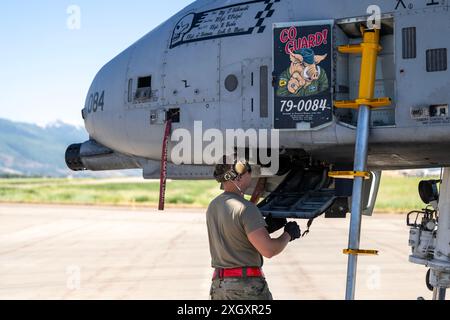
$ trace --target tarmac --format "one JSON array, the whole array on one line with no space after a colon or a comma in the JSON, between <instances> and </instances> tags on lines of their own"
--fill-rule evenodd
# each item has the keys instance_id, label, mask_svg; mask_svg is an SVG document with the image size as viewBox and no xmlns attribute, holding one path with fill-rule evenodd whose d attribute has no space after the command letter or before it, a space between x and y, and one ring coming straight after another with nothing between
<instances>
[{"instance_id":1,"label":"tarmac","mask_svg":"<svg viewBox=\"0 0 450 320\"><path fill-rule=\"evenodd\" d=\"M0 204L0 299L112 299L201 300L208 299L212 272L205 219L205 209L169 209L163 212L151 209L100 207ZM284 252L271 259L265 259L264 270L271 291L275 299L309 300L313 299L342 300L345 296L347 257L341 252L348 244L349 214L347 219L327 219L320 217L312 225L310 234L303 239L292 242ZM426 267L409 263L408 231L405 215L376 214L372 217L363 217L361 244L361 249L376 249L380 251L379 256L359 256L356 298L373 300L384 299L416 300L419 296L431 300L431 293L425 286ZM298 221L304 230L307 221Z\"/></svg>"}]
</instances>

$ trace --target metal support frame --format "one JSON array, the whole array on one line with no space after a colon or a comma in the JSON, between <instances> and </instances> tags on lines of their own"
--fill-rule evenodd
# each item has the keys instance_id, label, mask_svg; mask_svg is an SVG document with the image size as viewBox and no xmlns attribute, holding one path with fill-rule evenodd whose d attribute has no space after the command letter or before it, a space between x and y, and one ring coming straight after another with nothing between
<instances>
[{"instance_id":1,"label":"metal support frame","mask_svg":"<svg viewBox=\"0 0 450 320\"><path fill-rule=\"evenodd\" d=\"M353 300L355 297L356 277L358 254L367 250L359 250L360 242L362 211L363 201L362 197L363 193L364 173L367 172L367 164L370 124L370 118L371 108L386 106L391 104L390 98L380 98L374 99L374 93L376 74L376 69L378 54L382 49L380 45L380 29L368 30L361 26L361 32L363 36L363 43L356 45L351 45L338 47L339 53L356 54L362 54L361 65L359 96L355 101L335 101L335 107L340 108L358 108L358 119L356 137L354 165L354 173L347 177L343 174L335 173L334 178L353 178L352 208L349 235L348 249L343 251L349 253L346 286L346 300Z\"/></svg>"},{"instance_id":2,"label":"metal support frame","mask_svg":"<svg viewBox=\"0 0 450 320\"><path fill-rule=\"evenodd\" d=\"M361 106L359 109L355 154L354 171L366 171L368 149L370 110L368 106ZM362 209L363 177L355 177L353 185L352 202L352 208L350 226L348 247L349 249L358 250L360 247L360 235L361 229ZM356 276L358 255L348 255L348 262L346 288L346 299L350 300L354 299L355 295Z\"/></svg>"},{"instance_id":3,"label":"metal support frame","mask_svg":"<svg viewBox=\"0 0 450 320\"><path fill-rule=\"evenodd\" d=\"M438 209L439 218L436 239L436 245L433 259L427 263L431 267L432 279L433 279L432 284L437 292L437 300L445 300L446 295L446 291L450 286L450 196L450 168L443 168L443 179L440 187Z\"/></svg>"}]
</instances>

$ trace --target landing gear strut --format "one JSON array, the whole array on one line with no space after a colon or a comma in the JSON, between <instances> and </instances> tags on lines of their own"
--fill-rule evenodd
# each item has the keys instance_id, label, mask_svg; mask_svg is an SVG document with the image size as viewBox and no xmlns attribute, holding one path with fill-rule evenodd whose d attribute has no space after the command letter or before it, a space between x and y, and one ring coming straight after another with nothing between
<instances>
[{"instance_id":1,"label":"landing gear strut","mask_svg":"<svg viewBox=\"0 0 450 320\"><path fill-rule=\"evenodd\" d=\"M434 180L422 182L419 188L419 192L423 201L430 205L422 211L414 211L408 214L407 224L411 227L409 243L412 249L412 253L409 258L410 262L423 265L430 268L427 278L427 284L429 288L433 288L433 300L445 300L446 291L450 286L450 168L444 168L442 180ZM439 193L438 193L436 184L441 183ZM410 221L413 214L416 217L414 222Z\"/></svg>"}]
</instances>

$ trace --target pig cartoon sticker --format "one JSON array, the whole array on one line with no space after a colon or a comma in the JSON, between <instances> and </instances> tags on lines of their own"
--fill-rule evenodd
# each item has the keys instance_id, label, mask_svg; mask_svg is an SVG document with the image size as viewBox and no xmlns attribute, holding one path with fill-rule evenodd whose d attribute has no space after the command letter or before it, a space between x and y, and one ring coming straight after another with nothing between
<instances>
[{"instance_id":1,"label":"pig cartoon sticker","mask_svg":"<svg viewBox=\"0 0 450 320\"><path fill-rule=\"evenodd\" d=\"M325 70L320 67L320 63L326 59L328 55L316 55L313 49L309 48L305 48L292 52L290 50L290 59L291 63L289 68L280 75L278 83L277 95L281 97L305 97L318 94L329 89L329 83L328 76Z\"/></svg>"},{"instance_id":2,"label":"pig cartoon sticker","mask_svg":"<svg viewBox=\"0 0 450 320\"><path fill-rule=\"evenodd\" d=\"M274 96L273 125L275 129L282 129L306 131L319 130L333 123L333 93L332 89L333 65L333 40L334 20L321 20L319 21L309 21L282 23L274 24L273 33L273 65L274 83L273 90Z\"/></svg>"}]
</instances>

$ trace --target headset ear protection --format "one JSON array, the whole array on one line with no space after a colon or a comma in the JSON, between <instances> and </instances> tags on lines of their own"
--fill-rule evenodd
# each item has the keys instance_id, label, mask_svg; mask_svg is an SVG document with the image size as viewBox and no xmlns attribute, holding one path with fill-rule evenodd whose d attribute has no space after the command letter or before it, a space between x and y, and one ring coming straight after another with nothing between
<instances>
[{"instance_id":1,"label":"headset ear protection","mask_svg":"<svg viewBox=\"0 0 450 320\"><path fill-rule=\"evenodd\" d=\"M234 180L239 176L241 176L248 172L251 172L251 167L247 161L235 161L235 162L230 170L224 174L224 180L226 181L230 181Z\"/></svg>"}]
</instances>

